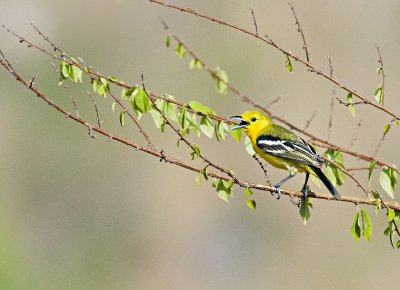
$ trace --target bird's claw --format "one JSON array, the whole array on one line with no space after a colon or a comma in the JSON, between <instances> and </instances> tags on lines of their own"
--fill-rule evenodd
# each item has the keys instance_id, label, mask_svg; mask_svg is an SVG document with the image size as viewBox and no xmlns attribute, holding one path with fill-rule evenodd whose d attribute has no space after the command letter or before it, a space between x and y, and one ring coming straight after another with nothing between
<instances>
[{"instance_id":1,"label":"bird's claw","mask_svg":"<svg viewBox=\"0 0 400 290\"><path fill-rule=\"evenodd\" d=\"M303 197L302 198L306 199L308 195L308 192L307 187L304 187L299 191L303 193Z\"/></svg>"},{"instance_id":2,"label":"bird's claw","mask_svg":"<svg viewBox=\"0 0 400 290\"><path fill-rule=\"evenodd\" d=\"M276 193L276 199L278 199L279 200L281 196L280 186L275 186L275 192L274 196Z\"/></svg>"}]
</instances>

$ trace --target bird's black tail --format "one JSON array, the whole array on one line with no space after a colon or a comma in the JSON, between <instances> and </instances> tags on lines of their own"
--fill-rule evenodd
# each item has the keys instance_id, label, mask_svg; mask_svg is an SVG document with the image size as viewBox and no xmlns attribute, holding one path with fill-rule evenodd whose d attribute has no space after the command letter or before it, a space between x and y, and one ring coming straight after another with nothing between
<instances>
[{"instance_id":1,"label":"bird's black tail","mask_svg":"<svg viewBox=\"0 0 400 290\"><path fill-rule=\"evenodd\" d=\"M339 193L334 186L324 174L320 168L313 166L309 166L323 183L326 187L331 193L334 197L336 199L340 198L340 194Z\"/></svg>"}]
</instances>

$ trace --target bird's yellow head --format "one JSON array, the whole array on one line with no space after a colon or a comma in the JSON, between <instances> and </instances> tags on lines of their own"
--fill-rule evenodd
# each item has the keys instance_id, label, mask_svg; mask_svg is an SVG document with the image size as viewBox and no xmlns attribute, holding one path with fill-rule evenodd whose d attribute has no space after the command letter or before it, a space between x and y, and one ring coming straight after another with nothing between
<instances>
[{"instance_id":1,"label":"bird's yellow head","mask_svg":"<svg viewBox=\"0 0 400 290\"><path fill-rule=\"evenodd\" d=\"M240 116L233 116L229 118L233 120L239 121L239 124L238 124L231 128L231 130L239 129L242 128L249 136L258 133L265 128L266 128L273 124L271 118L267 115L264 113L257 111L246 111Z\"/></svg>"}]
</instances>

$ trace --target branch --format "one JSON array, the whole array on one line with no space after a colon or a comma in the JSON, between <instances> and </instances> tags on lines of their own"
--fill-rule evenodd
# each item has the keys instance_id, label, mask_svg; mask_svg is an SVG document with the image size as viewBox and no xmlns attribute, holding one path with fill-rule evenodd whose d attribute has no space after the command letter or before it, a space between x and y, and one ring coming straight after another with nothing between
<instances>
[{"instance_id":1,"label":"branch","mask_svg":"<svg viewBox=\"0 0 400 290\"><path fill-rule=\"evenodd\" d=\"M35 95L63 115L88 128L106 137L110 140L115 140L140 152L146 153L167 163L173 164L183 168L194 172L201 173L203 169L165 154L163 150L157 150L148 146L143 146L107 131L94 125L82 118L71 114L58 105L36 87L32 85L20 75L15 70L0 50L0 63L6 70L9 73L15 77L17 81L23 85L29 90L35 93ZM328 200L338 202L342 202L375 206L376 201L373 199L365 199L348 196L343 196L339 199L332 198L334 196L318 193L309 192L308 197L324 200ZM256 189L262 191L275 192L275 187L266 185L258 184L236 178L235 177L234 183L241 187ZM216 178L227 181L231 179L231 177L225 174L220 174L213 172L209 172L206 174L210 177ZM386 202L382 201L382 205L386 208L389 208L400 211L400 204L396 202ZM295 191L281 189L282 194L287 196L304 197L303 193Z\"/></svg>"},{"instance_id":2,"label":"branch","mask_svg":"<svg viewBox=\"0 0 400 290\"><path fill-rule=\"evenodd\" d=\"M170 8L202 18L222 25L236 30L253 37L271 46L286 55L292 58L296 61L302 64L312 72L323 77L347 92L352 94L365 103L379 110L384 112L394 118L400 121L400 116L395 114L395 113L384 106L371 101L366 97L362 95L356 91L352 89L338 80L334 78L306 60L303 59L295 55L289 50L285 49L278 45L268 37L265 38L241 27L221 20L220 19L196 12L190 8L187 8L175 5L168 4L164 2L157 0L147 0L150 2Z\"/></svg>"}]
</instances>

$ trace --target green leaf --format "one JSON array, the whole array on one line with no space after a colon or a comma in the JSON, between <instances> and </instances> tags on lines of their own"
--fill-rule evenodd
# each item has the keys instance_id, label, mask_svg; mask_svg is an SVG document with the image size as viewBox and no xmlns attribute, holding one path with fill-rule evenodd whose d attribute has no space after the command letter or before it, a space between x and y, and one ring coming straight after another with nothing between
<instances>
[{"instance_id":1,"label":"green leaf","mask_svg":"<svg viewBox=\"0 0 400 290\"><path fill-rule=\"evenodd\" d=\"M157 128L164 132L165 125L165 121L161 114L154 108L153 107L150 111L150 113L155 124Z\"/></svg>"},{"instance_id":2,"label":"green leaf","mask_svg":"<svg viewBox=\"0 0 400 290\"><path fill-rule=\"evenodd\" d=\"M312 202L310 198L310 197L305 198L307 199L303 198L301 199L301 203L300 207L299 212L302 218L304 226L305 225L306 225L308 220L310 217L310 212L309 208L311 207L312 209Z\"/></svg>"},{"instance_id":3,"label":"green leaf","mask_svg":"<svg viewBox=\"0 0 400 290\"><path fill-rule=\"evenodd\" d=\"M356 111L355 110L355 105L353 103L353 97L351 91L349 94L348 92L347 98L347 102L351 104L349 105L348 106L348 110L351 114L353 117L354 119Z\"/></svg>"},{"instance_id":4,"label":"green leaf","mask_svg":"<svg viewBox=\"0 0 400 290\"><path fill-rule=\"evenodd\" d=\"M392 170L391 168L385 167L384 167L381 172L380 177L380 185L391 198L394 199L394 194L397 183L397 174L396 172L395 175L396 177L393 177Z\"/></svg>"},{"instance_id":5,"label":"green leaf","mask_svg":"<svg viewBox=\"0 0 400 290\"><path fill-rule=\"evenodd\" d=\"M394 248L393 237L395 232L395 228L394 221L391 221L388 223L388 227L385 229L384 234L384 235L388 236L392 247Z\"/></svg>"},{"instance_id":6,"label":"green leaf","mask_svg":"<svg viewBox=\"0 0 400 290\"><path fill-rule=\"evenodd\" d=\"M389 132L391 128L391 124L389 123L385 125L384 128L384 133L385 135Z\"/></svg>"},{"instance_id":7,"label":"green leaf","mask_svg":"<svg viewBox=\"0 0 400 290\"><path fill-rule=\"evenodd\" d=\"M197 122L196 116L195 114L191 114L187 112L186 115L186 119L188 120L189 124L189 129L193 132L199 137L200 137L201 133L199 124ZM189 131L188 132L189 134Z\"/></svg>"},{"instance_id":8,"label":"green leaf","mask_svg":"<svg viewBox=\"0 0 400 290\"><path fill-rule=\"evenodd\" d=\"M249 154L253 156L253 155L257 154L256 153L253 148L250 138L247 136L246 135L245 142L245 146L246 150Z\"/></svg>"},{"instance_id":9,"label":"green leaf","mask_svg":"<svg viewBox=\"0 0 400 290\"><path fill-rule=\"evenodd\" d=\"M333 185L343 185L344 182L346 178L346 175L333 164L329 163L327 163L326 168L326 175ZM328 149L324 154L326 158L330 160L335 162L336 164L342 168L344 168L343 161L343 156L341 152L332 149Z\"/></svg>"},{"instance_id":10,"label":"green leaf","mask_svg":"<svg viewBox=\"0 0 400 290\"><path fill-rule=\"evenodd\" d=\"M370 238L372 234L372 222L370 218L368 213L363 209L361 209L362 224L363 234L363 235L365 239L370 240Z\"/></svg>"},{"instance_id":11,"label":"green leaf","mask_svg":"<svg viewBox=\"0 0 400 290\"><path fill-rule=\"evenodd\" d=\"M115 110L116 102L113 102L111 108L112 106L112 111L115 112Z\"/></svg>"},{"instance_id":12,"label":"green leaf","mask_svg":"<svg viewBox=\"0 0 400 290\"><path fill-rule=\"evenodd\" d=\"M171 35L167 34L165 39L165 43L166 47L170 47L170 36Z\"/></svg>"},{"instance_id":13,"label":"green leaf","mask_svg":"<svg viewBox=\"0 0 400 290\"><path fill-rule=\"evenodd\" d=\"M368 177L369 187L371 187L371 177L374 169L377 163L377 161L375 160L373 160L370 165L369 170Z\"/></svg>"},{"instance_id":14,"label":"green leaf","mask_svg":"<svg viewBox=\"0 0 400 290\"><path fill-rule=\"evenodd\" d=\"M202 175L200 172L198 175L197 173L196 180L196 185L200 186L202 181Z\"/></svg>"},{"instance_id":15,"label":"green leaf","mask_svg":"<svg viewBox=\"0 0 400 290\"><path fill-rule=\"evenodd\" d=\"M398 240L396 245L398 250L399 248L400 250L400 240Z\"/></svg>"},{"instance_id":16,"label":"green leaf","mask_svg":"<svg viewBox=\"0 0 400 290\"><path fill-rule=\"evenodd\" d=\"M203 115L200 122L200 128L201 130L207 137L212 138L214 133L214 128L213 124L211 120L208 116Z\"/></svg>"},{"instance_id":17,"label":"green leaf","mask_svg":"<svg viewBox=\"0 0 400 290\"><path fill-rule=\"evenodd\" d=\"M124 126L125 122L125 111L121 111L119 117L120 122L121 126Z\"/></svg>"},{"instance_id":18,"label":"green leaf","mask_svg":"<svg viewBox=\"0 0 400 290\"><path fill-rule=\"evenodd\" d=\"M384 96L383 87L384 86L380 85L376 88L374 95L376 100L379 104L382 104L383 102L383 94Z\"/></svg>"},{"instance_id":19,"label":"green leaf","mask_svg":"<svg viewBox=\"0 0 400 290\"><path fill-rule=\"evenodd\" d=\"M186 50L183 44L182 43L178 43L175 48L176 55L180 58L183 58L185 56L186 52Z\"/></svg>"},{"instance_id":20,"label":"green leaf","mask_svg":"<svg viewBox=\"0 0 400 290\"><path fill-rule=\"evenodd\" d=\"M200 149L198 145L194 143L192 145L193 152L191 153L192 159L193 161L195 157L199 157L200 155Z\"/></svg>"},{"instance_id":21,"label":"green leaf","mask_svg":"<svg viewBox=\"0 0 400 290\"><path fill-rule=\"evenodd\" d=\"M76 83L79 81L82 83L82 70L78 67L73 65L69 65L68 68L69 75L71 80L72 81Z\"/></svg>"},{"instance_id":22,"label":"green leaf","mask_svg":"<svg viewBox=\"0 0 400 290\"><path fill-rule=\"evenodd\" d=\"M68 65L65 61L61 61L60 64L60 76L61 80L64 80L68 78L69 76L69 63Z\"/></svg>"},{"instance_id":23,"label":"green leaf","mask_svg":"<svg viewBox=\"0 0 400 290\"><path fill-rule=\"evenodd\" d=\"M187 113L185 108L183 106L180 111L179 116L178 118L182 134L185 135L187 134L187 131L190 123L189 122L186 117L186 115Z\"/></svg>"},{"instance_id":24,"label":"green leaf","mask_svg":"<svg viewBox=\"0 0 400 290\"><path fill-rule=\"evenodd\" d=\"M162 109L162 110L167 117L168 118L172 120L172 121L179 122L178 120L177 113L177 105L167 100L165 100L164 106ZM174 97L170 95L166 95L165 97L170 100L175 101L175 99Z\"/></svg>"},{"instance_id":25,"label":"green leaf","mask_svg":"<svg viewBox=\"0 0 400 290\"><path fill-rule=\"evenodd\" d=\"M395 218L395 210L391 208L389 208L388 211L388 219L389 223L391 221Z\"/></svg>"},{"instance_id":26,"label":"green leaf","mask_svg":"<svg viewBox=\"0 0 400 290\"><path fill-rule=\"evenodd\" d=\"M377 69L376 67L376 72L379 76L381 74L382 68L383 67L379 67Z\"/></svg>"},{"instance_id":27,"label":"green leaf","mask_svg":"<svg viewBox=\"0 0 400 290\"><path fill-rule=\"evenodd\" d=\"M293 67L291 58L287 53L286 55L286 59L285 66L287 70L291 73L293 72Z\"/></svg>"},{"instance_id":28,"label":"green leaf","mask_svg":"<svg viewBox=\"0 0 400 290\"><path fill-rule=\"evenodd\" d=\"M227 87L228 81L228 76L226 72L218 67L217 66L215 70L213 70L214 75L213 73L212 77L216 80L216 88L217 92L221 94L226 95L228 91L228 85Z\"/></svg>"},{"instance_id":29,"label":"green leaf","mask_svg":"<svg viewBox=\"0 0 400 290\"><path fill-rule=\"evenodd\" d=\"M201 69L203 67L201 62L197 59L192 59L189 64L189 68L191 69L198 68L196 69Z\"/></svg>"},{"instance_id":30,"label":"green leaf","mask_svg":"<svg viewBox=\"0 0 400 290\"><path fill-rule=\"evenodd\" d=\"M216 136L218 141L225 140L229 130L229 128L227 124L221 121L216 124L215 123L215 128Z\"/></svg>"},{"instance_id":31,"label":"green leaf","mask_svg":"<svg viewBox=\"0 0 400 290\"><path fill-rule=\"evenodd\" d=\"M150 110L152 106L152 104L147 93L143 88L139 88L135 96L134 101L135 104L142 114Z\"/></svg>"},{"instance_id":32,"label":"green leaf","mask_svg":"<svg viewBox=\"0 0 400 290\"><path fill-rule=\"evenodd\" d=\"M230 133L232 137L238 141L240 141L242 136L243 131L244 130L240 129L231 130L232 127L236 125L234 124L232 124L230 129Z\"/></svg>"},{"instance_id":33,"label":"green leaf","mask_svg":"<svg viewBox=\"0 0 400 290\"><path fill-rule=\"evenodd\" d=\"M253 193L251 189L250 188L246 188L245 191L246 198L247 197L251 197L249 196L253 195Z\"/></svg>"},{"instance_id":34,"label":"green leaf","mask_svg":"<svg viewBox=\"0 0 400 290\"><path fill-rule=\"evenodd\" d=\"M202 170L201 172L203 176L205 179L206 180L208 180L208 166L210 165L206 165Z\"/></svg>"},{"instance_id":35,"label":"green leaf","mask_svg":"<svg viewBox=\"0 0 400 290\"><path fill-rule=\"evenodd\" d=\"M256 209L256 201L251 199L246 199L246 203L254 212Z\"/></svg>"},{"instance_id":36,"label":"green leaf","mask_svg":"<svg viewBox=\"0 0 400 290\"><path fill-rule=\"evenodd\" d=\"M209 107L205 106L201 103L197 101L192 101L188 103L188 106L195 111L199 112L204 115L216 115L216 112Z\"/></svg>"},{"instance_id":37,"label":"green leaf","mask_svg":"<svg viewBox=\"0 0 400 290\"><path fill-rule=\"evenodd\" d=\"M361 236L361 229L359 225L359 214L357 211L354 216L353 224L351 228L351 232L356 241L358 241Z\"/></svg>"},{"instance_id":38,"label":"green leaf","mask_svg":"<svg viewBox=\"0 0 400 290\"><path fill-rule=\"evenodd\" d=\"M232 193L233 179L229 180L230 181L219 180L216 186L217 193L218 197L227 202L228 204L229 202L228 197L231 197Z\"/></svg>"}]
</instances>

